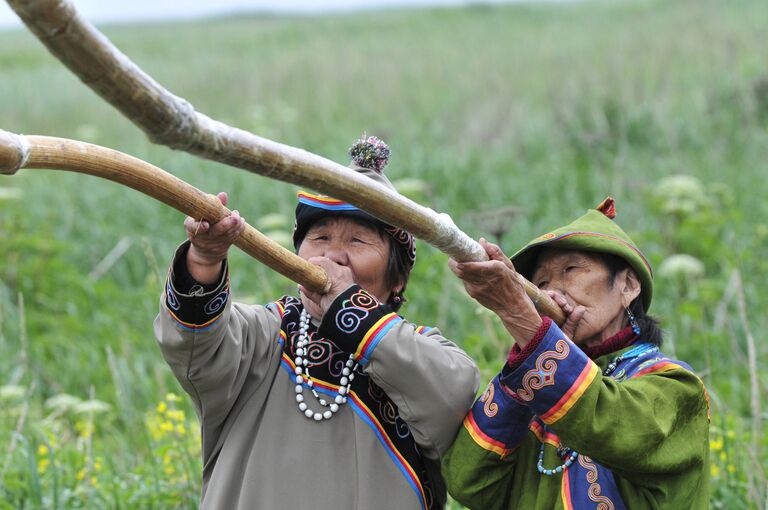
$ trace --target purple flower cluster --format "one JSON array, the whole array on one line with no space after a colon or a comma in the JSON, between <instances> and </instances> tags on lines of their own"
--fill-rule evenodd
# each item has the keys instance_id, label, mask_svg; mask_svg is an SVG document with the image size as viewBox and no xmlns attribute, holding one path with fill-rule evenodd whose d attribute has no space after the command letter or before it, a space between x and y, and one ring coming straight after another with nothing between
<instances>
[{"instance_id":1,"label":"purple flower cluster","mask_svg":"<svg viewBox=\"0 0 768 510\"><path fill-rule=\"evenodd\" d=\"M387 164L390 153L390 148L385 142L374 136L363 137L355 142L350 148L348 152L354 163L362 167L372 169L381 172Z\"/></svg>"}]
</instances>

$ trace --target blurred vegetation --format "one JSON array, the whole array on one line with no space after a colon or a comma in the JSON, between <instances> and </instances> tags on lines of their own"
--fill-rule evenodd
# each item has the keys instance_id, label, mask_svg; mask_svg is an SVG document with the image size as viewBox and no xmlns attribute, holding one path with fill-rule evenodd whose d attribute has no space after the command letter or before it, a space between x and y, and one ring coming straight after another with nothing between
<instances>
[{"instance_id":1,"label":"blurred vegetation","mask_svg":"<svg viewBox=\"0 0 768 510\"><path fill-rule=\"evenodd\" d=\"M768 347L760 333L767 330L768 224L768 4L758 0L639 0L546 5L484 6L290 18L242 16L189 23L102 27L115 44L161 83L211 117L344 163L349 143L364 131L384 138L394 150L388 174L423 203L451 215L470 235L498 238L507 251L597 205L607 194L617 198L618 220L644 250L658 272L652 313L663 321L667 352L695 366L710 391L712 410L712 508L766 509L768 450L766 396ZM194 414L154 344L152 324L169 256L183 236L181 215L135 192L90 177L26 169L15 176L0 178L0 467L0 508L195 508L199 490L200 459ZM76 79L25 31L0 32L0 127L13 132L71 137L108 146L147 160L210 192L225 190L245 218L284 241L292 223L295 188L156 146ZM495 319L477 308L446 268L446 257L422 243L403 314L415 323L437 325L478 360L486 380L499 368L511 342ZM263 303L295 290L295 286L238 253L231 254L232 284L237 299ZM119 256L112 266L98 265L114 248Z\"/></svg>"}]
</instances>

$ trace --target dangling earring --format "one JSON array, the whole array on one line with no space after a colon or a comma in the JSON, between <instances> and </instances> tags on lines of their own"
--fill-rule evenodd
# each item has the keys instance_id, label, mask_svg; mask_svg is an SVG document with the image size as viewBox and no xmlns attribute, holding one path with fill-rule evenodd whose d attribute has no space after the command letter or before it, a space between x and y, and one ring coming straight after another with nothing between
<instances>
[{"instance_id":1,"label":"dangling earring","mask_svg":"<svg viewBox=\"0 0 768 510\"><path fill-rule=\"evenodd\" d=\"M628 307L625 306L625 310L627 314L629 322L633 332L636 336L640 336L641 331L640 327L635 317Z\"/></svg>"},{"instance_id":2,"label":"dangling earring","mask_svg":"<svg viewBox=\"0 0 768 510\"><path fill-rule=\"evenodd\" d=\"M399 294L395 294L392 300L395 305L399 305L402 301L403 300L401 296Z\"/></svg>"}]
</instances>

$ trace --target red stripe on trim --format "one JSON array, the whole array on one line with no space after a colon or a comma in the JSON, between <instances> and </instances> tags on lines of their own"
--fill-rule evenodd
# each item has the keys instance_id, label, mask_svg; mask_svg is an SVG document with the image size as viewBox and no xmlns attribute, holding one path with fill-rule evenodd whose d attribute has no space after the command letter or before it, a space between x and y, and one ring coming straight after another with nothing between
<instances>
[{"instance_id":1,"label":"red stripe on trim","mask_svg":"<svg viewBox=\"0 0 768 510\"><path fill-rule=\"evenodd\" d=\"M666 361L661 361L642 370L634 374L632 378L641 376L650 373L661 372L678 368L684 370L684 368L674 363Z\"/></svg>"},{"instance_id":2,"label":"red stripe on trim","mask_svg":"<svg viewBox=\"0 0 768 510\"><path fill-rule=\"evenodd\" d=\"M563 502L564 510L573 510L573 506L571 497L570 492L570 485L568 467L563 472L561 491L561 495Z\"/></svg>"},{"instance_id":3,"label":"red stripe on trim","mask_svg":"<svg viewBox=\"0 0 768 510\"><path fill-rule=\"evenodd\" d=\"M505 444L492 438L483 432L475 420L471 410L464 420L463 425L474 441L482 448L497 454L503 458L512 453L515 449L508 449Z\"/></svg>"},{"instance_id":4,"label":"red stripe on trim","mask_svg":"<svg viewBox=\"0 0 768 510\"><path fill-rule=\"evenodd\" d=\"M315 195L300 191L296 194L300 198L305 198L309 200L329 205L348 205L348 203L337 199L320 195Z\"/></svg>"},{"instance_id":5,"label":"red stripe on trim","mask_svg":"<svg viewBox=\"0 0 768 510\"><path fill-rule=\"evenodd\" d=\"M594 379L599 371L598 367L591 361L589 361L579 376L569 389L554 406L540 417L545 423L553 423L564 416L576 400L580 398L584 391Z\"/></svg>"}]
</instances>

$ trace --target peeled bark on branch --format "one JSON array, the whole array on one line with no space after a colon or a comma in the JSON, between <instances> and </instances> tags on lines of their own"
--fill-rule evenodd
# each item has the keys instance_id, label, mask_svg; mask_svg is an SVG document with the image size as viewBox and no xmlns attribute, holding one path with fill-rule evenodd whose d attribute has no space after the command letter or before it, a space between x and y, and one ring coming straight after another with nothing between
<instances>
[{"instance_id":1,"label":"peeled bark on branch","mask_svg":"<svg viewBox=\"0 0 768 510\"><path fill-rule=\"evenodd\" d=\"M87 85L144 131L153 142L278 180L305 187L348 202L390 224L400 227L459 261L477 261L488 260L481 246L457 227L448 215L440 214L382 186L344 166L312 153L272 141L222 123L196 111L189 102L172 94L144 72L77 12L72 2L65 0L6 0L27 26L56 57ZM539 309L561 323L564 317L558 306L529 282L524 281L527 291Z\"/></svg>"}]
</instances>

